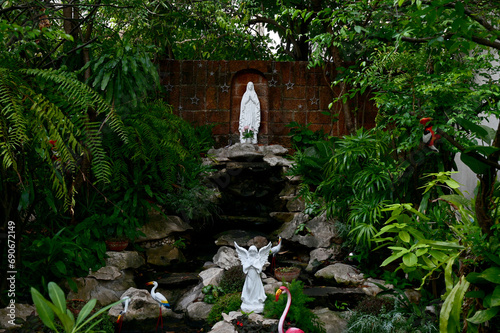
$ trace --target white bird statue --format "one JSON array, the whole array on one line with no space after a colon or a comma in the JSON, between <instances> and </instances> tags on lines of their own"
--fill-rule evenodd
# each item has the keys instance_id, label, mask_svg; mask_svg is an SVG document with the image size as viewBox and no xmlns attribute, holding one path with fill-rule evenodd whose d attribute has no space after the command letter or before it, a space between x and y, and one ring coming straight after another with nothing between
<instances>
[{"instance_id":1,"label":"white bird statue","mask_svg":"<svg viewBox=\"0 0 500 333\"><path fill-rule=\"evenodd\" d=\"M274 270L276 265L276 257L275 259L276 254L278 254L281 248L281 244L282 238L280 237L277 245L271 248L269 254L272 255L271 264L271 270L275 271Z\"/></svg>"},{"instance_id":2,"label":"white bird statue","mask_svg":"<svg viewBox=\"0 0 500 333\"><path fill-rule=\"evenodd\" d=\"M281 286L276 292L276 301L278 301L281 294L284 292L288 294L286 307L279 321L278 329L278 333L285 333L283 330L283 326L290 307L291 305L291 301L292 301L290 292L287 287L283 286ZM298 328L296 328L292 327L287 330L286 333L305 333L304 331Z\"/></svg>"},{"instance_id":3,"label":"white bird statue","mask_svg":"<svg viewBox=\"0 0 500 333\"><path fill-rule=\"evenodd\" d=\"M157 322L156 329L158 328L158 325L161 320L161 327L163 331L163 322L162 311L162 307L170 308L170 305L165 296L158 292L155 292L158 286L158 284L155 280L150 282L146 283L146 285L154 285L150 293L153 299L159 303L159 317Z\"/></svg>"},{"instance_id":4,"label":"white bird statue","mask_svg":"<svg viewBox=\"0 0 500 333\"><path fill-rule=\"evenodd\" d=\"M123 303L122 302L123 310L119 313L117 321L118 327L119 328L118 332L121 332L122 325L123 321L123 317L124 317L128 309L129 303L131 302L131 298L128 296L124 296L126 297L122 297Z\"/></svg>"}]
</instances>

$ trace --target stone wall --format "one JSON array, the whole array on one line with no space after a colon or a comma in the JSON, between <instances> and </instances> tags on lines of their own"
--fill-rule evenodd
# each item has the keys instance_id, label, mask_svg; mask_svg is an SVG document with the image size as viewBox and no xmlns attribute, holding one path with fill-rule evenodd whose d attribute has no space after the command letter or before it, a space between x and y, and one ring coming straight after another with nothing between
<instances>
[{"instance_id":1,"label":"stone wall","mask_svg":"<svg viewBox=\"0 0 500 333\"><path fill-rule=\"evenodd\" d=\"M190 61L164 60L160 63L160 74L161 82L166 92L165 100L173 106L175 113L193 124L215 124L213 134L219 147L238 141L238 125L240 101L249 81L253 82L261 104L261 124L259 132L259 144L279 144L289 148L290 140L288 134L290 130L286 125L294 121L304 125L309 123L312 130L322 129L331 136L340 136L346 133L345 126L340 103L335 104L330 111L329 106L339 91L338 87L330 87L336 75L334 64L329 64L323 68L307 68L308 62L240 61ZM368 128L373 127L376 113L376 109L367 97L359 98L350 105L351 109L358 108L356 122L360 125ZM339 114L338 121L333 121L328 113Z\"/></svg>"}]
</instances>

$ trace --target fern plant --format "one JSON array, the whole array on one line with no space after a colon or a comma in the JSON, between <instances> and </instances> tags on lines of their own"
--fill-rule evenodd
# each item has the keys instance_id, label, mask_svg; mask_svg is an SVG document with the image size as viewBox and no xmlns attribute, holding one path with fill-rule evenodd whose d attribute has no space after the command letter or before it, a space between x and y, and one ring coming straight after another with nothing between
<instances>
[{"instance_id":1,"label":"fern plant","mask_svg":"<svg viewBox=\"0 0 500 333\"><path fill-rule=\"evenodd\" d=\"M97 181L106 182L111 174L110 164L101 145L101 135L100 130L106 123L122 140L126 139L121 121L114 111L100 96L70 73L59 70L24 69L10 59L2 57L0 71L0 148L1 170L3 175L0 190L5 191L15 189L22 207L28 207L36 198L22 195L34 183L44 183L40 188L49 187L55 192L55 197L64 201L63 209L67 209L72 205L74 193L74 178L76 174L87 172L82 167L83 156L92 156L91 167ZM88 114L91 109L98 121L91 121ZM11 203L7 204L2 207L8 207Z\"/></svg>"}]
</instances>

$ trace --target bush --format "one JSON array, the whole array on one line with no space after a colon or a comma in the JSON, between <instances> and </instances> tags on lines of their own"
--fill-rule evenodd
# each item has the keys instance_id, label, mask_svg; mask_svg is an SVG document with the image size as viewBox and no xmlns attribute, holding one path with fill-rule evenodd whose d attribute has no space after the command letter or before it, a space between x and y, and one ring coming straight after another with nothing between
<instances>
[{"instance_id":1,"label":"bush","mask_svg":"<svg viewBox=\"0 0 500 333\"><path fill-rule=\"evenodd\" d=\"M242 291L245 279L245 274L243 273L242 266L238 265L231 268L229 270L225 271L219 284L219 286L223 289L225 293L236 293Z\"/></svg>"},{"instance_id":2,"label":"bush","mask_svg":"<svg viewBox=\"0 0 500 333\"><path fill-rule=\"evenodd\" d=\"M306 296L303 292L303 281L294 280L289 284L287 286L292 296L292 302L287 317L287 321L293 322L295 327L302 329L304 332L313 333L324 333L325 331L319 319L319 317L306 307L307 303L313 300L313 298ZM286 306L286 296L282 296L276 303L275 298L276 297L269 295L265 301L264 314L265 318L280 318Z\"/></svg>"},{"instance_id":3,"label":"bush","mask_svg":"<svg viewBox=\"0 0 500 333\"><path fill-rule=\"evenodd\" d=\"M212 308L207 318L207 322L209 325L213 325L218 322L222 320L222 313L227 313L238 310L240 307L242 302L241 299L241 293L235 293L231 294L228 294L218 298L216 302Z\"/></svg>"}]
</instances>

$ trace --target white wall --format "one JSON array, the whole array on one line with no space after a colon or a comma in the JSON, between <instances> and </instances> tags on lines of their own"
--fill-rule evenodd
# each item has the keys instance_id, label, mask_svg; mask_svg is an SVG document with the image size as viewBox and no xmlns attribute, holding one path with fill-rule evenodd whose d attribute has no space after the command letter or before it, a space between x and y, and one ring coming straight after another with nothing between
<instances>
[{"instance_id":1,"label":"white wall","mask_svg":"<svg viewBox=\"0 0 500 333\"><path fill-rule=\"evenodd\" d=\"M462 162L460 158L460 154L456 154L455 160L459 173L454 174L452 178L459 182L459 183L463 185L460 189L470 199L473 195L474 190L478 184L478 180L475 173L467 166ZM497 127L498 129L499 119L495 116L491 116L481 123L492 128L496 131ZM500 78L500 73L491 73L493 81L498 83ZM486 80L481 77L477 77L475 81L480 84ZM498 66L500 64L498 60L493 63L494 66Z\"/></svg>"}]
</instances>

